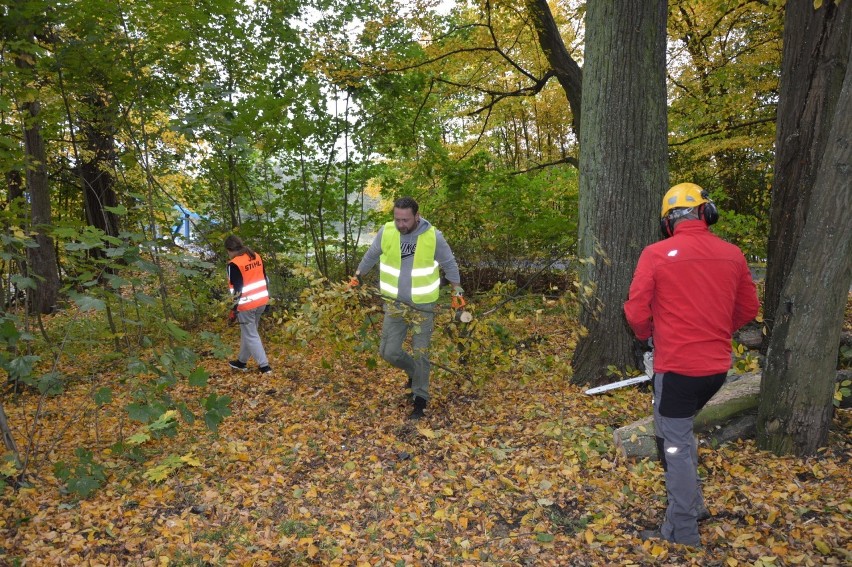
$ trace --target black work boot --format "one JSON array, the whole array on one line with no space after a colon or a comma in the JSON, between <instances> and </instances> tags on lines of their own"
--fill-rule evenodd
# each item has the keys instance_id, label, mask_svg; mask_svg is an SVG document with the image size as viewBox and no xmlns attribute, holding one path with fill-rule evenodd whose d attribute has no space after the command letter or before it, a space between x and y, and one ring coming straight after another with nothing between
<instances>
[{"instance_id":1,"label":"black work boot","mask_svg":"<svg viewBox=\"0 0 852 567\"><path fill-rule=\"evenodd\" d=\"M427 404L427 400L418 396L414 396L414 408L409 418L413 420L418 420L424 416L424 410Z\"/></svg>"}]
</instances>

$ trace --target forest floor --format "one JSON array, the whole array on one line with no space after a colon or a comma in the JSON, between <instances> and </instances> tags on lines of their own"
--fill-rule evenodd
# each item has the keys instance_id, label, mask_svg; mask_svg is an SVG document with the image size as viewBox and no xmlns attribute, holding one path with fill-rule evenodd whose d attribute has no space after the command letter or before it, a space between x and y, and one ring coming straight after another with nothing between
<instances>
[{"instance_id":1,"label":"forest floor","mask_svg":"<svg viewBox=\"0 0 852 567\"><path fill-rule=\"evenodd\" d=\"M225 359L208 353L201 363L211 375L206 389L231 397L230 412L214 435L201 420L181 424L175 436L147 441L144 453L120 454L114 441L132 436L139 428L123 408L131 399L130 383L119 370L83 369L94 351L65 362L66 373L89 377L72 383L62 396L42 397L31 391L5 396L4 405L21 447L33 447L25 485L0 491L0 565L577 565L852 565L852 411L837 410L827 448L812 458L780 457L761 451L749 439L714 448L703 444L700 453L704 493L713 517L700 525L702 549L639 540L638 530L659 527L665 511L664 473L658 463L621 459L613 444L612 431L651 412L648 387L631 387L592 397L570 383L567 364L572 346L564 317L539 311L515 315L505 330L515 350L512 366L495 369L481 385L456 372L433 368L432 397L425 419L412 423L404 373L372 360L376 352L345 351L321 336L299 342L269 321L262 330L274 373L231 371ZM91 461L104 466L102 486L83 500L69 494L54 470L55 462L83 462L73 455L78 446L92 449ZM92 391L107 383L114 389L110 403L92 404ZM238 344L238 329L210 324L231 344ZM177 384L173 397L192 397L190 385ZM532 363L545 358L551 362L544 370Z\"/></svg>"}]
</instances>

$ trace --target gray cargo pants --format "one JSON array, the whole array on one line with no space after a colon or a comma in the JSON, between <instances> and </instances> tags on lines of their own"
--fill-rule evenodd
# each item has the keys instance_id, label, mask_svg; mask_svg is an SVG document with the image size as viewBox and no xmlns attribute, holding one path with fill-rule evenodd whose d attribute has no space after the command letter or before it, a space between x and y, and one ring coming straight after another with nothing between
<instances>
[{"instance_id":1,"label":"gray cargo pants","mask_svg":"<svg viewBox=\"0 0 852 567\"><path fill-rule=\"evenodd\" d=\"M265 305L246 311L239 311L237 314L237 320L240 326L240 349L238 357L239 361L244 363L248 362L250 358L254 358L260 368L269 364L258 330L258 326L262 315L266 309Z\"/></svg>"},{"instance_id":2,"label":"gray cargo pants","mask_svg":"<svg viewBox=\"0 0 852 567\"><path fill-rule=\"evenodd\" d=\"M657 373L654 377L654 419L656 434L662 441L662 458L664 466L668 505L664 522L661 528L662 536L670 541L682 544L697 546L700 542L697 520L699 512L705 507L697 471L698 463L697 445L693 431L694 417L698 412L724 384L726 373L703 377L692 377L671 373Z\"/></svg>"},{"instance_id":3,"label":"gray cargo pants","mask_svg":"<svg viewBox=\"0 0 852 567\"><path fill-rule=\"evenodd\" d=\"M381 357L390 364L405 371L412 383L412 395L429 401L430 362L428 356L434 324L434 304L418 304L415 309L398 302L386 301L384 307L384 318L379 352ZM412 353L410 354L403 349L403 344L410 330L411 334Z\"/></svg>"}]
</instances>

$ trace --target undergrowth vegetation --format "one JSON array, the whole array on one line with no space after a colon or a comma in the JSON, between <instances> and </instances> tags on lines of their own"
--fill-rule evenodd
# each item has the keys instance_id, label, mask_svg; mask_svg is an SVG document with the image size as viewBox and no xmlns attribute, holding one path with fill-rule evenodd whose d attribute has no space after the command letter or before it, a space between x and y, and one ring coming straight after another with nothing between
<instances>
[{"instance_id":1,"label":"undergrowth vegetation","mask_svg":"<svg viewBox=\"0 0 852 567\"><path fill-rule=\"evenodd\" d=\"M838 410L829 446L815 458L776 457L756 450L751 440L700 449L704 491L714 517L702 526L703 550L641 542L636 530L658 526L666 509L663 476L658 462L624 460L613 444L613 430L651 413L647 387L634 387L590 397L570 382L570 355L577 339L577 302L563 289L550 295L530 294L507 282L470 300L471 323L461 323L442 296L433 338L433 397L424 420L410 423L403 374L377 358L382 302L371 290L328 281L309 270L296 270L290 283L299 282L301 296L288 307L279 302L264 319L261 331L274 369L272 376L231 371L226 364L240 333L217 308L197 309L179 323L161 318L156 301L137 311L129 298L122 312L140 314L124 335L103 334L107 303L80 300L43 320L43 332L22 330L11 313L3 320L4 366L16 380L6 384L4 403L19 455L6 455L1 466L0 556L6 564L265 565L522 565L679 564L710 565L841 565L851 560L852 504L848 463L852 453L849 410ZM739 370L752 371L757 358L738 346Z\"/></svg>"}]
</instances>

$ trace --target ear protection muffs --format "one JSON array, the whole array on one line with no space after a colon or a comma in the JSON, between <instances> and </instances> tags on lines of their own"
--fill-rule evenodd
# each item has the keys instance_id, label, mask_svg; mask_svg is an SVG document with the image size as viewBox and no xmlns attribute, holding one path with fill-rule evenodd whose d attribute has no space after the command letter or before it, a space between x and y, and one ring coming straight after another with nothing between
<instances>
[{"instance_id":1,"label":"ear protection muffs","mask_svg":"<svg viewBox=\"0 0 852 567\"><path fill-rule=\"evenodd\" d=\"M701 196L706 202L699 205L696 209L698 217L703 220L707 226L715 224L719 218L719 212L714 202L710 200L708 192L702 189ZM660 227L663 238L667 238L672 236L674 231L674 220L668 215L660 219Z\"/></svg>"},{"instance_id":2,"label":"ear protection muffs","mask_svg":"<svg viewBox=\"0 0 852 567\"><path fill-rule=\"evenodd\" d=\"M711 200L707 191L702 189L701 196L707 201L698 207L697 213L698 211L699 218L703 219L708 226L715 224L719 218L719 213L715 203Z\"/></svg>"},{"instance_id":3,"label":"ear protection muffs","mask_svg":"<svg viewBox=\"0 0 852 567\"><path fill-rule=\"evenodd\" d=\"M671 219L667 216L660 219L660 230L663 238L667 238L673 235L673 223Z\"/></svg>"}]
</instances>

